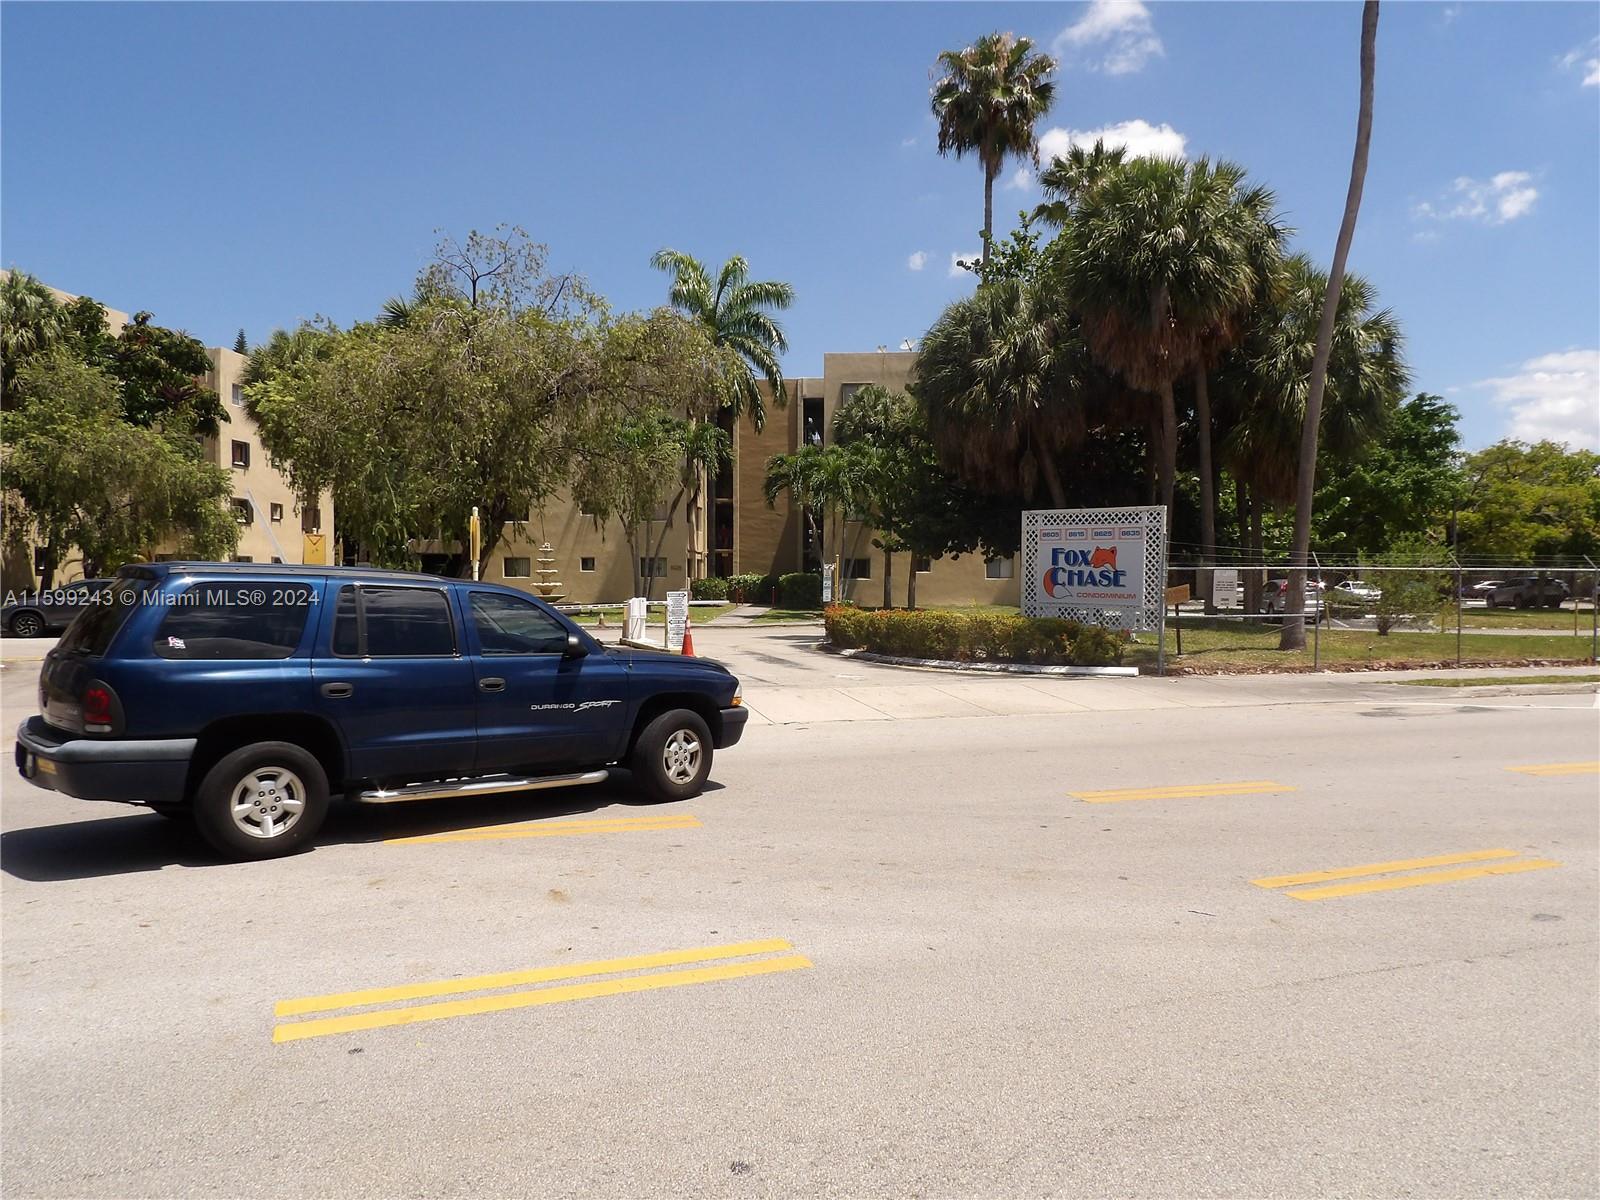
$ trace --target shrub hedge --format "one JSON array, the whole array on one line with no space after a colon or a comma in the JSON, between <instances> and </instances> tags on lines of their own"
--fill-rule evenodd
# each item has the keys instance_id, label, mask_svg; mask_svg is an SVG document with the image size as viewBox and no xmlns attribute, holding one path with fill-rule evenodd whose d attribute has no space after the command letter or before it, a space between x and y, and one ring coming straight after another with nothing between
<instances>
[{"instance_id":1,"label":"shrub hedge","mask_svg":"<svg viewBox=\"0 0 1600 1200\"><path fill-rule=\"evenodd\" d=\"M729 577L709 577L691 582L691 598L698 600L724 600L735 603L748 603L771 604L779 584L779 576L771 574L742 574Z\"/></svg>"},{"instance_id":2,"label":"shrub hedge","mask_svg":"<svg viewBox=\"0 0 1600 1200\"><path fill-rule=\"evenodd\" d=\"M821 591L822 583L820 574L806 573L791 573L780 576L777 581L778 606L789 609L818 609L822 607Z\"/></svg>"},{"instance_id":3,"label":"shrub hedge","mask_svg":"<svg viewBox=\"0 0 1600 1200\"><path fill-rule=\"evenodd\" d=\"M826 631L834 645L844 648L859 648L894 656L961 661L1013 662L1089 666L1120 665L1126 637L1114 631L1066 620L1002 614L964 613L930 610L865 610L834 604L825 610Z\"/></svg>"}]
</instances>

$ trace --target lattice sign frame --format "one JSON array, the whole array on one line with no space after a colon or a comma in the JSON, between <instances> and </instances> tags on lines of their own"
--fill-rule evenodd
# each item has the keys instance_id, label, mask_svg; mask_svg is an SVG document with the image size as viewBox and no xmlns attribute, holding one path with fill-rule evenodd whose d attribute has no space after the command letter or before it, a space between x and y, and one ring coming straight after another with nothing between
<instances>
[{"instance_id":1,"label":"lattice sign frame","mask_svg":"<svg viewBox=\"0 0 1600 1200\"><path fill-rule=\"evenodd\" d=\"M1164 625L1167 560L1166 511L1164 505L1101 509L1029 510L1022 513L1021 556L1022 560L1021 605L1025 617L1061 617L1085 623L1128 630L1162 632ZM1089 546L1091 539L1110 545L1133 544L1143 550L1139 578L1124 585L1133 595L1126 603L1086 603L1080 598L1058 600L1048 594L1044 576L1052 567L1052 550L1066 546L1068 538Z\"/></svg>"}]
</instances>

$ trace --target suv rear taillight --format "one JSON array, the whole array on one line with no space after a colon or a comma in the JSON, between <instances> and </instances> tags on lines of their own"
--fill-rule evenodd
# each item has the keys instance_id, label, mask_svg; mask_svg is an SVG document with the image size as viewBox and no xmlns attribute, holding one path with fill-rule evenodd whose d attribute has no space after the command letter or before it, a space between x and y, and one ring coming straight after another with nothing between
<instances>
[{"instance_id":1,"label":"suv rear taillight","mask_svg":"<svg viewBox=\"0 0 1600 1200\"><path fill-rule=\"evenodd\" d=\"M115 733L122 723L121 705L113 690L104 681L92 680L85 688L81 701L81 710L85 733Z\"/></svg>"}]
</instances>

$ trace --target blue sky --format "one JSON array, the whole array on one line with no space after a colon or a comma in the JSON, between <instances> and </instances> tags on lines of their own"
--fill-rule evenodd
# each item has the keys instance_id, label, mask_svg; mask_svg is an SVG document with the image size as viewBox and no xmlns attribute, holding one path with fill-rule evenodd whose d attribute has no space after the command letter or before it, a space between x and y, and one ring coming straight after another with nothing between
<instances>
[{"instance_id":1,"label":"blue sky","mask_svg":"<svg viewBox=\"0 0 1600 1200\"><path fill-rule=\"evenodd\" d=\"M926 97L935 54L997 28L1028 35L1063 58L1055 111L1039 126L1048 148L1100 129L1142 148L1235 158L1276 191L1300 247L1327 263L1343 205L1356 110L1358 4L1141 4L975 5L3 5L0 262L226 345L242 325L253 341L312 313L357 320L409 285L441 228L456 233L513 221L550 245L553 267L580 272L619 309L659 304L666 288L647 260L662 245L714 260L742 252L759 275L793 282L788 373L819 374L824 351L865 350L916 338L972 279L950 275L951 254L977 250L982 178L976 163L938 157ZM1600 5L1388 3L1382 15L1373 153L1351 267L1368 275L1404 321L1417 388L1445 393L1462 408L1469 447L1511 434L1600 444ZM995 203L1007 220L1040 198L1027 180L1009 176Z\"/></svg>"}]
</instances>

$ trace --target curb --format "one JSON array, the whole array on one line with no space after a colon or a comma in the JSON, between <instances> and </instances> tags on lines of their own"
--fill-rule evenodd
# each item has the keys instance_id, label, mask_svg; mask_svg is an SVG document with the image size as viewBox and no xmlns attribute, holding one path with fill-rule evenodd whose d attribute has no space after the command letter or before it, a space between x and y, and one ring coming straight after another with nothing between
<instances>
[{"instance_id":1,"label":"curb","mask_svg":"<svg viewBox=\"0 0 1600 1200\"><path fill-rule=\"evenodd\" d=\"M1012 674L1040 676L1094 676L1137 677L1140 673L1137 667L1100 667L1014 663L964 662L944 660L933 660L884 655L860 649L840 649L825 641L816 643L816 649L842 657L880 664L961 673Z\"/></svg>"}]
</instances>

